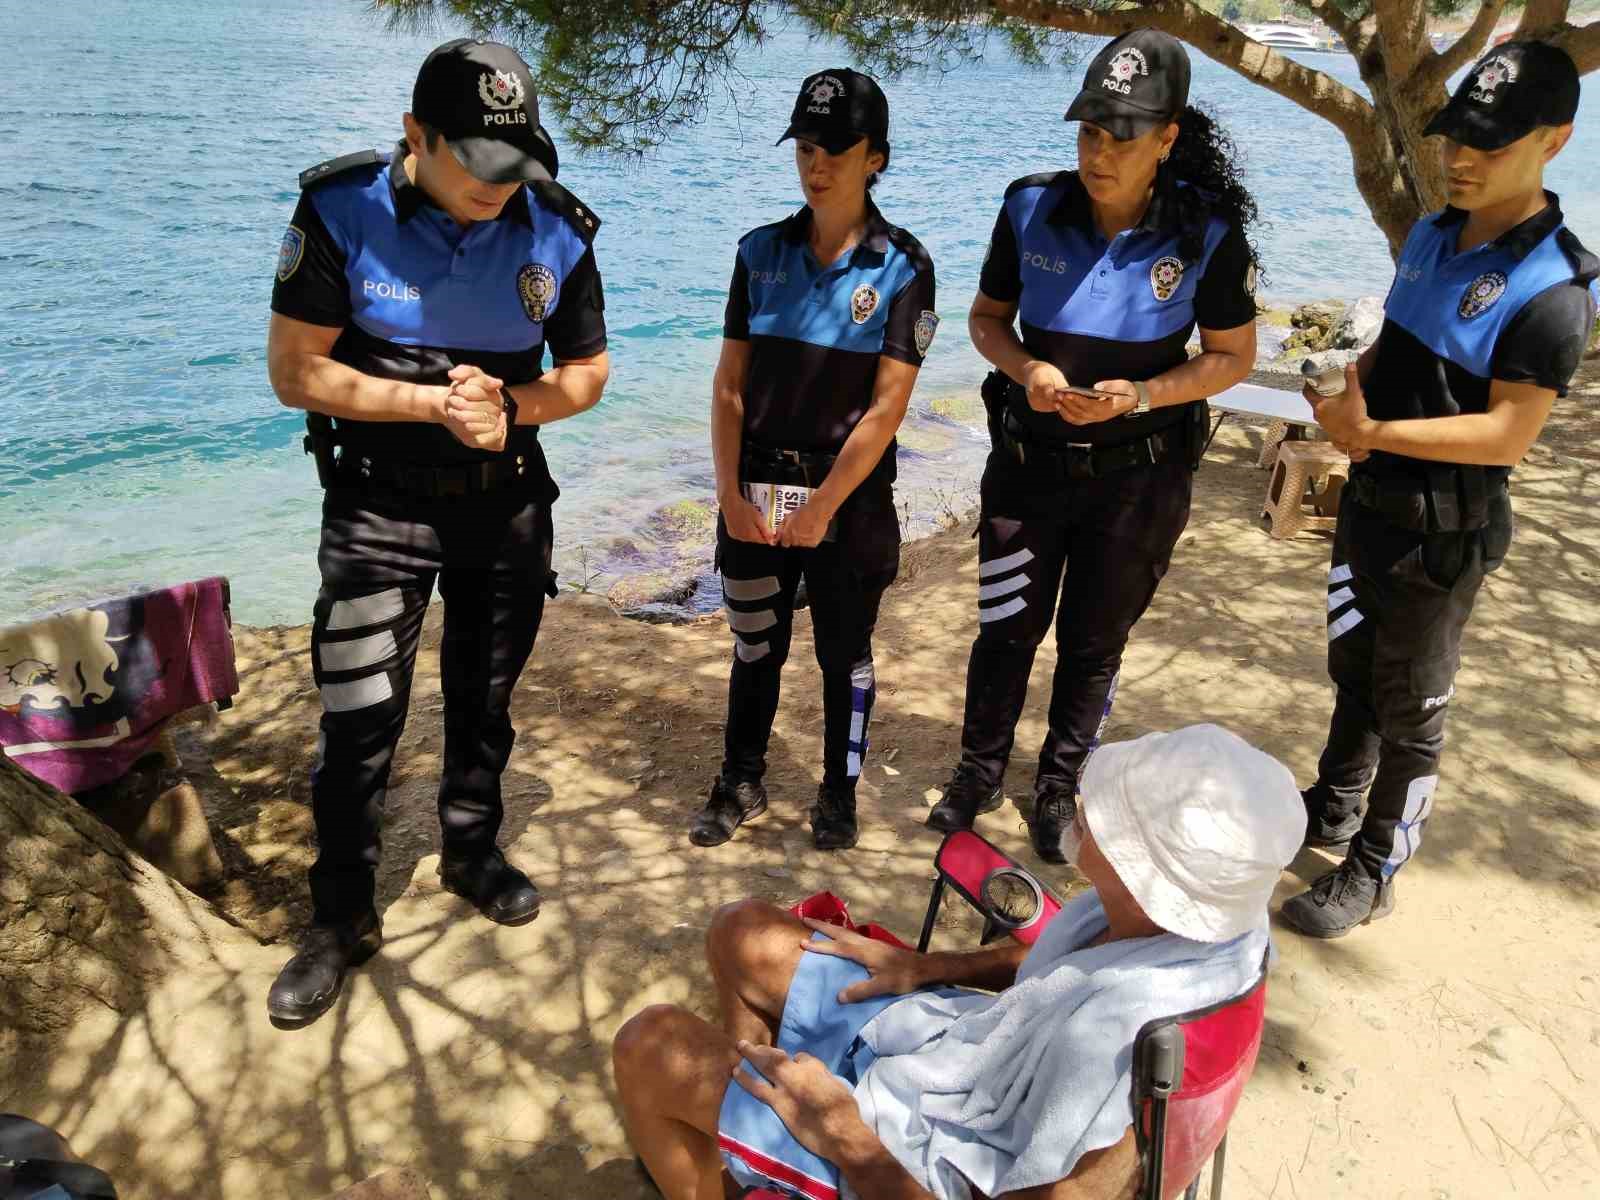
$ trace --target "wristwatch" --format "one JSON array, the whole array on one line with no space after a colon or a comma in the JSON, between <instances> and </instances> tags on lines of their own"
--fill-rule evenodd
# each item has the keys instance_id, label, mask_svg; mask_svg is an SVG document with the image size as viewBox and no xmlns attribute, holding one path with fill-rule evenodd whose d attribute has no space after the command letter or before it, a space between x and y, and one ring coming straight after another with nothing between
<instances>
[{"instance_id":1,"label":"wristwatch","mask_svg":"<svg viewBox=\"0 0 1600 1200\"><path fill-rule=\"evenodd\" d=\"M1128 415L1138 415L1148 413L1151 409L1149 389L1145 381L1134 381L1137 397L1135 405L1130 411Z\"/></svg>"},{"instance_id":2,"label":"wristwatch","mask_svg":"<svg viewBox=\"0 0 1600 1200\"><path fill-rule=\"evenodd\" d=\"M501 390L503 410L506 416L508 430L516 425L518 410L517 402L511 393L508 386Z\"/></svg>"}]
</instances>

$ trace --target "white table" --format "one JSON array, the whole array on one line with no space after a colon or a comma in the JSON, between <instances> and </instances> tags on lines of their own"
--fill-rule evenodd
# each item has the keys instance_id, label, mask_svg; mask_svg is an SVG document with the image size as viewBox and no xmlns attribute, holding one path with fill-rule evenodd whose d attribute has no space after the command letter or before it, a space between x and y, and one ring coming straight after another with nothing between
<instances>
[{"instance_id":1,"label":"white table","mask_svg":"<svg viewBox=\"0 0 1600 1200\"><path fill-rule=\"evenodd\" d=\"M1206 442L1207 449L1223 421L1230 415L1252 416L1283 421L1290 425L1314 426L1318 424L1308 403L1299 392L1245 383L1236 385L1209 399L1209 405L1219 413Z\"/></svg>"}]
</instances>

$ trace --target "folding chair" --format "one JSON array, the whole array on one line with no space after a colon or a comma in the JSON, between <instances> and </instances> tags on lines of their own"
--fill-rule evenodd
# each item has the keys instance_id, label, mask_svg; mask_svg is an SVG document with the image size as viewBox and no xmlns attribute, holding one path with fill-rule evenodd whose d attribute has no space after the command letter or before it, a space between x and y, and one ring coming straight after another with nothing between
<instances>
[{"instance_id":1,"label":"folding chair","mask_svg":"<svg viewBox=\"0 0 1600 1200\"><path fill-rule=\"evenodd\" d=\"M1197 1200L1200 1174L1208 1157L1213 1159L1210 1200L1221 1200L1227 1128L1257 1059L1264 1020L1266 962L1259 977L1246 993L1218 1005L1148 1022L1135 1037L1132 1105L1141 1172L1138 1200ZM1062 906L1060 899L1018 863L971 830L948 833L935 857L936 872L917 950L926 953L947 888L952 889L984 916L983 945L1008 935L1031 945ZM741 1200L789 1200L782 1193L760 1189L746 1192Z\"/></svg>"}]
</instances>

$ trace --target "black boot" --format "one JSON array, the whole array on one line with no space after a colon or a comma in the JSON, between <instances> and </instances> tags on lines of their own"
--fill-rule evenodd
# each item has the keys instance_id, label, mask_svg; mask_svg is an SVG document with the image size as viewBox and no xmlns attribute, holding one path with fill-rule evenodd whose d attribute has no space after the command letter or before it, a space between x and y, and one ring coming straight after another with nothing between
<instances>
[{"instance_id":1,"label":"black boot","mask_svg":"<svg viewBox=\"0 0 1600 1200\"><path fill-rule=\"evenodd\" d=\"M929 813L925 824L931 828L947 832L973 829L977 815L998 809L1003 802L1001 787L985 788L974 777L967 768L958 766L953 772L940 800Z\"/></svg>"},{"instance_id":2,"label":"black boot","mask_svg":"<svg viewBox=\"0 0 1600 1200\"><path fill-rule=\"evenodd\" d=\"M818 849L830 850L851 848L856 845L858 836L855 795L853 790L842 788L830 788L826 783L819 787L817 801L810 813L814 844Z\"/></svg>"},{"instance_id":3,"label":"black boot","mask_svg":"<svg viewBox=\"0 0 1600 1200\"><path fill-rule=\"evenodd\" d=\"M1031 840L1034 850L1042 860L1054 864L1065 864L1067 860L1061 849L1063 836L1070 828L1076 816L1077 805L1074 785L1047 786L1035 795L1032 818L1029 822Z\"/></svg>"},{"instance_id":4,"label":"black boot","mask_svg":"<svg viewBox=\"0 0 1600 1200\"><path fill-rule=\"evenodd\" d=\"M498 847L472 854L453 854L447 849L441 856L438 871L444 890L468 899L487 917L498 924L512 926L524 924L537 916L542 898L537 888L525 874L509 864Z\"/></svg>"},{"instance_id":5,"label":"black boot","mask_svg":"<svg viewBox=\"0 0 1600 1200\"><path fill-rule=\"evenodd\" d=\"M1341 817L1336 814L1329 814L1325 804L1317 795L1315 787L1301 791L1301 796L1306 808L1308 821L1304 846L1346 852L1350 843L1362 827L1363 817L1359 811Z\"/></svg>"},{"instance_id":6,"label":"black boot","mask_svg":"<svg viewBox=\"0 0 1600 1200\"><path fill-rule=\"evenodd\" d=\"M1306 936L1326 939L1342 937L1358 926L1389 915L1395 908L1394 883L1375 880L1357 863L1347 859L1337 869L1318 879L1308 891L1286 901L1282 909L1283 921Z\"/></svg>"},{"instance_id":7,"label":"black boot","mask_svg":"<svg viewBox=\"0 0 1600 1200\"><path fill-rule=\"evenodd\" d=\"M726 843L741 824L762 814L767 809L767 791L760 781L739 781L731 784L720 774L712 783L706 804L694 818L690 832L691 842L704 848Z\"/></svg>"},{"instance_id":8,"label":"black boot","mask_svg":"<svg viewBox=\"0 0 1600 1200\"><path fill-rule=\"evenodd\" d=\"M328 1009L338 997L347 969L363 964L376 953L382 944L381 924L375 912L369 911L352 922L336 925L314 924L301 942L298 951L281 970L269 991L267 1005L271 1023L281 1028L298 1028L311 1022Z\"/></svg>"}]
</instances>

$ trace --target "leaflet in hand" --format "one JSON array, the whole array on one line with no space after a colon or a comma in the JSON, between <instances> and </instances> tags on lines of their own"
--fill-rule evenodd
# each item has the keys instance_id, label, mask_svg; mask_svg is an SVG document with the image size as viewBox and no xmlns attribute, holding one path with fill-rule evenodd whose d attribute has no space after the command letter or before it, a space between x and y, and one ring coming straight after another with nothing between
<instances>
[{"instance_id":1,"label":"leaflet in hand","mask_svg":"<svg viewBox=\"0 0 1600 1200\"><path fill-rule=\"evenodd\" d=\"M745 496L761 515L765 528L776 533L790 514L802 507L809 501L813 489L801 485L743 482L741 486Z\"/></svg>"}]
</instances>

